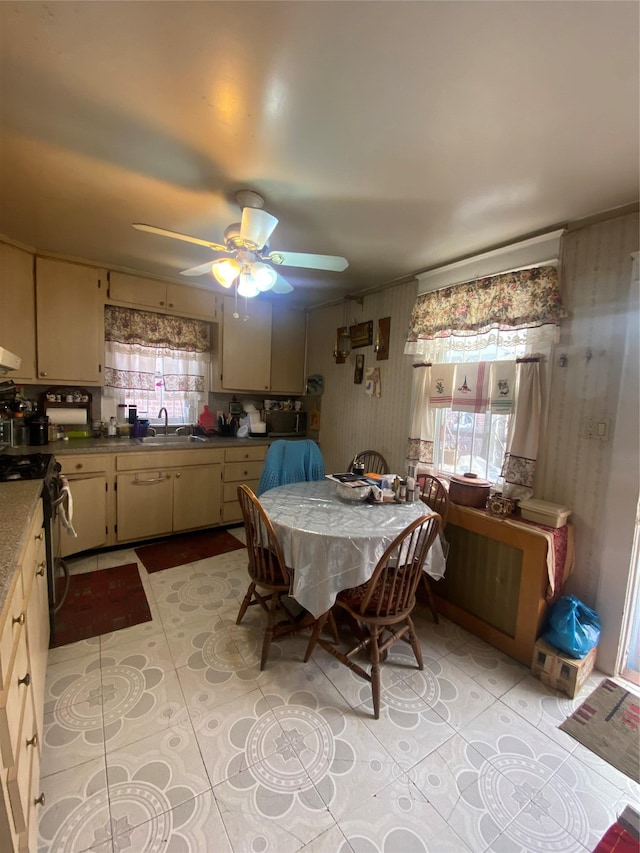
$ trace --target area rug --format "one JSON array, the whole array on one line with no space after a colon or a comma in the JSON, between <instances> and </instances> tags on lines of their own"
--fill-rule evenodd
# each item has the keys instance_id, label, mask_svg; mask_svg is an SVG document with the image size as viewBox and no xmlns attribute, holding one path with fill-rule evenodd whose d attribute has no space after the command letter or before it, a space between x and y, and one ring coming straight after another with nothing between
<instances>
[{"instance_id":1,"label":"area rug","mask_svg":"<svg viewBox=\"0 0 640 853\"><path fill-rule=\"evenodd\" d=\"M640 697L609 679L604 679L575 712L561 724L560 728L586 747L635 781L640 782L639 766L640 762Z\"/></svg>"},{"instance_id":2,"label":"area rug","mask_svg":"<svg viewBox=\"0 0 640 853\"><path fill-rule=\"evenodd\" d=\"M149 573L160 571L239 549L244 548L245 544L223 529L216 529L178 535L150 544L139 547L135 549L137 555Z\"/></svg>"},{"instance_id":3,"label":"area rug","mask_svg":"<svg viewBox=\"0 0 640 853\"><path fill-rule=\"evenodd\" d=\"M55 635L49 647L54 648L152 620L151 614L145 592L141 582L137 564L128 564L82 574L71 575L68 594L60 610L55 616Z\"/></svg>"}]
</instances>

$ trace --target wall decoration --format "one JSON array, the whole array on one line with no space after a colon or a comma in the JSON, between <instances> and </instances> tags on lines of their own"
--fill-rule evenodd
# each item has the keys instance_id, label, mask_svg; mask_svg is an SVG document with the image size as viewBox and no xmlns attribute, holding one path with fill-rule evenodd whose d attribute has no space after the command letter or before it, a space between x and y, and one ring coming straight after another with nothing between
<instances>
[{"instance_id":1,"label":"wall decoration","mask_svg":"<svg viewBox=\"0 0 640 853\"><path fill-rule=\"evenodd\" d=\"M381 396L381 389L380 368L366 368L366 381L365 392L368 396L380 398Z\"/></svg>"},{"instance_id":2,"label":"wall decoration","mask_svg":"<svg viewBox=\"0 0 640 853\"><path fill-rule=\"evenodd\" d=\"M390 331L390 317L385 317L378 320L377 324L374 348L376 355L376 360L387 360L389 357Z\"/></svg>"},{"instance_id":3,"label":"wall decoration","mask_svg":"<svg viewBox=\"0 0 640 853\"><path fill-rule=\"evenodd\" d=\"M309 376L306 381L306 394L316 396L322 395L323 391L323 376L315 374Z\"/></svg>"},{"instance_id":4,"label":"wall decoration","mask_svg":"<svg viewBox=\"0 0 640 853\"><path fill-rule=\"evenodd\" d=\"M309 416L309 429L317 433L320 429L320 411L316 406L310 411Z\"/></svg>"},{"instance_id":5,"label":"wall decoration","mask_svg":"<svg viewBox=\"0 0 640 853\"><path fill-rule=\"evenodd\" d=\"M356 325L350 326L349 330L352 348L357 348L371 345L373 342L373 321L368 321Z\"/></svg>"},{"instance_id":6,"label":"wall decoration","mask_svg":"<svg viewBox=\"0 0 640 853\"><path fill-rule=\"evenodd\" d=\"M350 352L351 348L351 341L348 327L346 326L336 328L336 335L333 353L336 365L345 363L346 359Z\"/></svg>"},{"instance_id":7,"label":"wall decoration","mask_svg":"<svg viewBox=\"0 0 640 853\"><path fill-rule=\"evenodd\" d=\"M364 355L359 353L356 357L356 361L354 373L354 384L361 384L363 380L364 368Z\"/></svg>"}]
</instances>

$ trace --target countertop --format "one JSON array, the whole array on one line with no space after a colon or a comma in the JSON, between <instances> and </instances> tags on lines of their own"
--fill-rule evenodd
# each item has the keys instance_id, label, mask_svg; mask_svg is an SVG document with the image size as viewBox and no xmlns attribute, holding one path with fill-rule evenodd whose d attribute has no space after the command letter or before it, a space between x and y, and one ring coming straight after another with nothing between
<instances>
[{"instance_id":1,"label":"countertop","mask_svg":"<svg viewBox=\"0 0 640 853\"><path fill-rule=\"evenodd\" d=\"M171 434L167 436L159 435L146 437L142 439L118 438L98 438L61 440L38 446L28 446L5 449L1 452L13 455L21 455L29 453L50 453L57 457L62 455L92 453L124 453L144 451L167 450L216 449L229 447L256 446L269 444L277 439L268 437L239 439L234 437L213 436L203 441L193 440L188 436L178 436Z\"/></svg>"},{"instance_id":2,"label":"countertop","mask_svg":"<svg viewBox=\"0 0 640 853\"><path fill-rule=\"evenodd\" d=\"M9 588L26 538L30 522L41 495L42 480L25 480L0 483L0 612L4 606Z\"/></svg>"}]
</instances>

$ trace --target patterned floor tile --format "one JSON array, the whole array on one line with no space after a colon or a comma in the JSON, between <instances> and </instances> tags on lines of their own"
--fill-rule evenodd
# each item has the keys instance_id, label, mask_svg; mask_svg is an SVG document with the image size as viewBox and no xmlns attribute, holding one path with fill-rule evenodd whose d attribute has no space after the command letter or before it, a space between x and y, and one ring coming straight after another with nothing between
<instances>
[{"instance_id":1,"label":"patterned floor tile","mask_svg":"<svg viewBox=\"0 0 640 853\"><path fill-rule=\"evenodd\" d=\"M431 804L411 789L404 779L398 779L380 791L340 821L339 825L353 851L409 851L413 853L471 853L472 848L467 847L438 814Z\"/></svg>"},{"instance_id":2,"label":"patterned floor tile","mask_svg":"<svg viewBox=\"0 0 640 853\"><path fill-rule=\"evenodd\" d=\"M113 661L126 655L135 654L143 654L148 662L166 671L174 668L173 660L168 646L162 626L157 623L147 622L100 636L101 665L112 665Z\"/></svg>"},{"instance_id":3,"label":"patterned floor tile","mask_svg":"<svg viewBox=\"0 0 640 853\"><path fill-rule=\"evenodd\" d=\"M98 657L100 649L100 636L74 642L66 645L48 650L47 667L52 666L65 661L92 656Z\"/></svg>"},{"instance_id":4,"label":"patterned floor tile","mask_svg":"<svg viewBox=\"0 0 640 853\"><path fill-rule=\"evenodd\" d=\"M98 554L88 554L75 557L66 558L65 561L70 574L74 575L87 573L98 570Z\"/></svg>"},{"instance_id":5,"label":"patterned floor tile","mask_svg":"<svg viewBox=\"0 0 640 853\"><path fill-rule=\"evenodd\" d=\"M259 851L266 853L295 853L335 823L294 751L289 748L281 748L266 759L259 761L215 786L214 791L227 832L234 850Z\"/></svg>"},{"instance_id":6,"label":"patterned floor tile","mask_svg":"<svg viewBox=\"0 0 640 853\"><path fill-rule=\"evenodd\" d=\"M45 804L42 809L39 821L39 850L48 853L80 853L84 851L97 849L110 850L110 846L99 848L112 837L104 758L93 760L41 779L40 790L45 794Z\"/></svg>"},{"instance_id":7,"label":"patterned floor tile","mask_svg":"<svg viewBox=\"0 0 640 853\"><path fill-rule=\"evenodd\" d=\"M141 564L134 549L135 548L125 547L97 553L97 568L98 570L119 565L126 565L131 563L138 564L139 568Z\"/></svg>"},{"instance_id":8,"label":"patterned floor tile","mask_svg":"<svg viewBox=\"0 0 640 853\"><path fill-rule=\"evenodd\" d=\"M495 698L472 678L464 673L458 666L452 663L449 656L436 660L428 656L424 656L424 670L413 672L405 678L405 683L453 728L457 730L494 703Z\"/></svg>"},{"instance_id":9,"label":"patterned floor tile","mask_svg":"<svg viewBox=\"0 0 640 853\"><path fill-rule=\"evenodd\" d=\"M353 849L347 841L344 835L338 826L334 826L326 830L310 842L301 848L301 853L334 853L353 853Z\"/></svg>"},{"instance_id":10,"label":"patterned floor tile","mask_svg":"<svg viewBox=\"0 0 640 853\"><path fill-rule=\"evenodd\" d=\"M528 676L529 669L510 657L478 638L474 638L448 653L448 659L495 697L499 698L516 684Z\"/></svg>"},{"instance_id":11,"label":"patterned floor tile","mask_svg":"<svg viewBox=\"0 0 640 853\"><path fill-rule=\"evenodd\" d=\"M465 643L473 639L474 635L444 617L440 615L438 624L434 623L429 609L425 606L415 609L412 615L417 635L421 643L424 654L428 654L432 657L437 658L444 656Z\"/></svg>"},{"instance_id":12,"label":"patterned floor tile","mask_svg":"<svg viewBox=\"0 0 640 853\"><path fill-rule=\"evenodd\" d=\"M77 712L82 715L86 714L92 718L95 714L95 709L101 709L101 686L100 661L99 654L93 653L82 657L67 659L47 667L45 686L45 701L44 710L45 714L57 711L68 705L80 704L86 707Z\"/></svg>"},{"instance_id":13,"label":"patterned floor tile","mask_svg":"<svg viewBox=\"0 0 640 853\"><path fill-rule=\"evenodd\" d=\"M255 678L256 672L245 667L233 670L221 660L214 666L205 665L199 666L192 661L192 665L184 666L177 669L177 673L186 705L192 719L203 710L211 710L257 689L258 684ZM231 653L227 650L226 659L227 663L235 656L239 656L237 652ZM199 656L195 652L193 657L197 660Z\"/></svg>"},{"instance_id":14,"label":"patterned floor tile","mask_svg":"<svg viewBox=\"0 0 640 853\"><path fill-rule=\"evenodd\" d=\"M44 715L43 726L43 745L40 769L41 778L57 773L96 758L104 759L105 753L104 734L101 702L93 704L85 703L69 704Z\"/></svg>"},{"instance_id":15,"label":"patterned floor tile","mask_svg":"<svg viewBox=\"0 0 640 853\"><path fill-rule=\"evenodd\" d=\"M210 786L191 724L176 726L161 732L153 734L122 747L112 754L107 753L107 781L112 823L115 833L120 835L153 819L168 812L210 790Z\"/></svg>"},{"instance_id":16,"label":"patterned floor tile","mask_svg":"<svg viewBox=\"0 0 640 853\"><path fill-rule=\"evenodd\" d=\"M236 590L240 589L240 580L236 578L227 578L223 571L209 572L205 573L190 564L155 573L150 578L153 591L162 623L167 630L182 625L196 617L209 615L213 617L221 606L228 601L237 602Z\"/></svg>"},{"instance_id":17,"label":"patterned floor tile","mask_svg":"<svg viewBox=\"0 0 640 853\"><path fill-rule=\"evenodd\" d=\"M135 791L127 803L125 794L122 798L122 804L126 815L114 824L114 851L152 851L161 850L167 853L197 853L215 849L215 853L232 853L232 848L228 839L213 792L207 791L168 811L162 813L134 826L130 825L131 813L140 811L142 791Z\"/></svg>"}]
</instances>

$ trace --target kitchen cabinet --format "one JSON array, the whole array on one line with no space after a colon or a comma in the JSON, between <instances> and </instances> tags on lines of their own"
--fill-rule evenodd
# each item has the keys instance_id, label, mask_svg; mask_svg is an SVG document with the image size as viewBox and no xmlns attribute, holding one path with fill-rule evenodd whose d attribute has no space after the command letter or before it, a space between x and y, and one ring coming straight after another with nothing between
<instances>
[{"instance_id":1,"label":"kitchen cabinet","mask_svg":"<svg viewBox=\"0 0 640 853\"><path fill-rule=\"evenodd\" d=\"M237 497L237 486L243 484L248 486L255 493L257 489L267 451L267 445L248 446L225 449L223 480L224 478L223 495L222 522L226 524L244 520Z\"/></svg>"},{"instance_id":2,"label":"kitchen cabinet","mask_svg":"<svg viewBox=\"0 0 640 853\"><path fill-rule=\"evenodd\" d=\"M38 504L30 522L24 546L10 585L5 605L0 616L0 755L2 766L0 777L0 849L4 851L35 850L33 844L37 831L37 806L43 724L45 674L49 639L48 605L42 503Z\"/></svg>"},{"instance_id":3,"label":"kitchen cabinet","mask_svg":"<svg viewBox=\"0 0 640 853\"><path fill-rule=\"evenodd\" d=\"M108 484L113 480L114 462L113 457L106 455L92 455L84 454L76 456L61 455L57 458L61 466L61 473L68 479L73 503L73 526L77 534L77 538L70 536L65 529L61 528L59 542L60 556L65 557L85 550L103 547L113 543L111 532L114 526L112 501L113 491Z\"/></svg>"},{"instance_id":4,"label":"kitchen cabinet","mask_svg":"<svg viewBox=\"0 0 640 853\"><path fill-rule=\"evenodd\" d=\"M0 345L22 358L20 369L11 372L10 378L17 382L31 382L36 380L36 326L34 264L34 254L6 243L0 243Z\"/></svg>"},{"instance_id":5,"label":"kitchen cabinet","mask_svg":"<svg viewBox=\"0 0 640 853\"><path fill-rule=\"evenodd\" d=\"M118 456L116 462L117 471L116 482L117 542L145 539L193 529L220 525L222 512L222 465L225 453L221 451L199 450L138 453Z\"/></svg>"},{"instance_id":6,"label":"kitchen cabinet","mask_svg":"<svg viewBox=\"0 0 640 853\"><path fill-rule=\"evenodd\" d=\"M217 320L217 297L215 293L207 289L181 285L140 276L110 271L109 278L108 298L112 301L140 308L157 310L162 312L193 317L213 322Z\"/></svg>"},{"instance_id":7,"label":"kitchen cabinet","mask_svg":"<svg viewBox=\"0 0 640 853\"><path fill-rule=\"evenodd\" d=\"M306 337L306 313L279 306L274 305L272 312L271 358L270 393L277 393L302 395L305 391L305 359Z\"/></svg>"},{"instance_id":8,"label":"kitchen cabinet","mask_svg":"<svg viewBox=\"0 0 640 853\"><path fill-rule=\"evenodd\" d=\"M49 382L67 382L75 384L101 384L104 353L104 300L106 289L106 271L89 266L48 258L36 257L36 298L38 378Z\"/></svg>"},{"instance_id":9,"label":"kitchen cabinet","mask_svg":"<svg viewBox=\"0 0 640 853\"><path fill-rule=\"evenodd\" d=\"M221 371L221 390L248 391L265 391L270 389L271 371L272 310L271 303L257 299L249 300L247 306L248 320L243 320L245 309L244 300L238 299L239 319L232 316L236 310L236 297L223 297Z\"/></svg>"}]
</instances>

